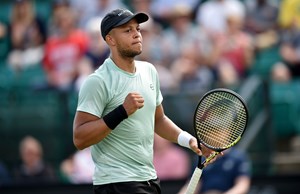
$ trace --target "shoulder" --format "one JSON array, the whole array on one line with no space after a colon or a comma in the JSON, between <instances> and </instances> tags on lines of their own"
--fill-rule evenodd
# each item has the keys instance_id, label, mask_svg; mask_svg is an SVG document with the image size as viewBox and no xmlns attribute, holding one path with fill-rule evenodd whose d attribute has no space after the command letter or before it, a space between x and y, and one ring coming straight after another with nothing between
<instances>
[{"instance_id":1,"label":"shoulder","mask_svg":"<svg viewBox=\"0 0 300 194\"><path fill-rule=\"evenodd\" d=\"M150 66L154 66L153 67L155 66L151 63L146 61L136 60L135 59L135 64L138 65Z\"/></svg>"},{"instance_id":2,"label":"shoulder","mask_svg":"<svg viewBox=\"0 0 300 194\"><path fill-rule=\"evenodd\" d=\"M103 64L91 74L86 78L81 87L82 88L90 88L91 90L95 90L95 88L102 88L106 86L107 84L112 82L114 77L113 72L109 66L109 60L105 60Z\"/></svg>"},{"instance_id":3,"label":"shoulder","mask_svg":"<svg viewBox=\"0 0 300 194\"><path fill-rule=\"evenodd\" d=\"M136 67L142 69L147 69L145 70L156 72L156 70L155 66L151 63L146 61L142 61L136 60L135 63Z\"/></svg>"}]
</instances>

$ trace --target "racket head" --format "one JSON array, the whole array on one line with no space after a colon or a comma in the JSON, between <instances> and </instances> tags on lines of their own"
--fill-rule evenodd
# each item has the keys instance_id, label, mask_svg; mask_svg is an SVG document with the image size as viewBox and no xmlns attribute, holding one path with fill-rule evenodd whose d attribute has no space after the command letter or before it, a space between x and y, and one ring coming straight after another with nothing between
<instances>
[{"instance_id":1,"label":"racket head","mask_svg":"<svg viewBox=\"0 0 300 194\"><path fill-rule=\"evenodd\" d=\"M217 88L210 91L203 95L198 104L195 111L194 116L194 129L196 137L198 140L198 142L215 151L220 152L229 148L236 144L240 139L244 133L248 122L248 109L244 100L240 95L233 91L228 89L222 88Z\"/></svg>"}]
</instances>

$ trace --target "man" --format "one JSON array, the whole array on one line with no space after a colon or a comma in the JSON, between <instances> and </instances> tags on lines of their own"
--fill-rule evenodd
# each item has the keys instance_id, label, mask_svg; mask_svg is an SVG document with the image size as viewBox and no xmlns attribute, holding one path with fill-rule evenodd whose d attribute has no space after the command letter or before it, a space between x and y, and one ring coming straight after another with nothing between
<instances>
[{"instance_id":1,"label":"man","mask_svg":"<svg viewBox=\"0 0 300 194\"><path fill-rule=\"evenodd\" d=\"M162 96L160 91L157 72L152 64L145 62L134 60L134 57L142 53L142 38L139 24L148 20L148 16L143 13L138 13L134 14L127 10L118 9L112 11L105 16L101 23L101 32L102 36L110 48L111 54L109 58L91 75L84 82L80 90L77 110L74 121L73 138L75 146L79 149L83 149L91 146L91 152L93 160L95 164L95 170L93 178L94 190L95 194L147 193L152 194L156 194L160 193L160 187L154 167L153 162L153 146L154 132L164 138L189 148L199 155L203 154L206 157L212 152L206 148L200 150L197 145L197 140L188 133L183 131L172 122L164 113L162 105Z\"/></svg>"}]
</instances>

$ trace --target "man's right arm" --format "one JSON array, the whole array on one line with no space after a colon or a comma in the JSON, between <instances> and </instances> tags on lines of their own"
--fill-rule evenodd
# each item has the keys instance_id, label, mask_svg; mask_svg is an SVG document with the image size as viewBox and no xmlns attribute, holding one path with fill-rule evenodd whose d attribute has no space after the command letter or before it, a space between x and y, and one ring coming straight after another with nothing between
<instances>
[{"instance_id":1,"label":"man's right arm","mask_svg":"<svg viewBox=\"0 0 300 194\"><path fill-rule=\"evenodd\" d=\"M133 92L127 95L124 102L121 107L118 107L102 118L96 116L85 112L79 111L76 112L73 125L73 141L76 148L81 150L99 142L107 136L121 121L125 119L136 111L144 106L144 99L139 93Z\"/></svg>"},{"instance_id":2,"label":"man's right arm","mask_svg":"<svg viewBox=\"0 0 300 194\"><path fill-rule=\"evenodd\" d=\"M106 124L103 119L101 119L98 117L91 114L85 112L77 111L74 119L73 128L73 142L77 149L81 150L99 142L103 139L112 131Z\"/></svg>"}]
</instances>

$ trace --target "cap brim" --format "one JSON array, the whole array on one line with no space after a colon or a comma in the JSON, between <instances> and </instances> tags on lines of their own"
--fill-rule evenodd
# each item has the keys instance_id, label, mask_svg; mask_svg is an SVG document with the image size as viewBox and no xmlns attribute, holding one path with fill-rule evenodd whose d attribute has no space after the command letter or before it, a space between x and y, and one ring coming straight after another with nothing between
<instances>
[{"instance_id":1,"label":"cap brim","mask_svg":"<svg viewBox=\"0 0 300 194\"><path fill-rule=\"evenodd\" d=\"M125 18L115 25L113 26L116 27L117 27L127 23L128 22L133 19L136 19L137 22L140 23L146 22L149 18L149 16L147 14L143 13L137 13L129 17Z\"/></svg>"}]
</instances>

